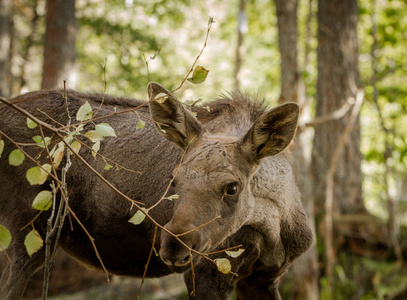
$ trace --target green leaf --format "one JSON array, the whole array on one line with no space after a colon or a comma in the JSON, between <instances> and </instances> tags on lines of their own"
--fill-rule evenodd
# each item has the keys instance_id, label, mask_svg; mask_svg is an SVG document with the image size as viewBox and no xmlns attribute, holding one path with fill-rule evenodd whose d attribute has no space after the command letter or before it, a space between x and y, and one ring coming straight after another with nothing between
<instances>
[{"instance_id":1,"label":"green leaf","mask_svg":"<svg viewBox=\"0 0 407 300\"><path fill-rule=\"evenodd\" d=\"M54 164L57 169L62 160L63 159L65 146L63 142L60 142L58 145L58 147L55 152L54 152L52 156Z\"/></svg>"},{"instance_id":2,"label":"green leaf","mask_svg":"<svg viewBox=\"0 0 407 300\"><path fill-rule=\"evenodd\" d=\"M219 259L215 259L216 265L218 270L223 273L225 274L229 274L231 271L231 265L229 260L225 258L217 258Z\"/></svg>"},{"instance_id":3,"label":"green leaf","mask_svg":"<svg viewBox=\"0 0 407 300\"><path fill-rule=\"evenodd\" d=\"M0 226L0 251L7 249L9 247L11 240L11 236L10 232L5 226L1 225Z\"/></svg>"},{"instance_id":4,"label":"green leaf","mask_svg":"<svg viewBox=\"0 0 407 300\"><path fill-rule=\"evenodd\" d=\"M76 119L79 121L84 121L89 119L92 117L93 113L92 109L87 100L79 109L76 115Z\"/></svg>"},{"instance_id":5,"label":"green leaf","mask_svg":"<svg viewBox=\"0 0 407 300\"><path fill-rule=\"evenodd\" d=\"M192 77L187 79L189 81L194 84L198 84L204 82L206 79L208 75L209 71L201 66L197 66L194 71Z\"/></svg>"},{"instance_id":6,"label":"green leaf","mask_svg":"<svg viewBox=\"0 0 407 300\"><path fill-rule=\"evenodd\" d=\"M46 190L42 190L44 191L39 192L32 202L32 208L42 211L46 211L51 207L52 203L52 199L53 195L51 191Z\"/></svg>"},{"instance_id":7,"label":"green leaf","mask_svg":"<svg viewBox=\"0 0 407 300\"><path fill-rule=\"evenodd\" d=\"M12 151L9 156L9 164L14 166L18 166L21 165L25 158L25 156L20 149L16 149Z\"/></svg>"},{"instance_id":8,"label":"green leaf","mask_svg":"<svg viewBox=\"0 0 407 300\"><path fill-rule=\"evenodd\" d=\"M5 146L4 140L0 140L0 158L1 156L1 155L4 149L4 144Z\"/></svg>"},{"instance_id":9,"label":"green leaf","mask_svg":"<svg viewBox=\"0 0 407 300\"><path fill-rule=\"evenodd\" d=\"M41 136L35 136L31 138L38 144L36 145L42 148L45 148L43 140ZM45 144L48 145L50 144L51 140L51 138L49 137L45 137Z\"/></svg>"},{"instance_id":10,"label":"green leaf","mask_svg":"<svg viewBox=\"0 0 407 300\"><path fill-rule=\"evenodd\" d=\"M149 56L150 59L153 60L157 57L160 52L161 49L158 49L154 54Z\"/></svg>"},{"instance_id":11,"label":"green leaf","mask_svg":"<svg viewBox=\"0 0 407 300\"><path fill-rule=\"evenodd\" d=\"M141 208L141 210L138 210L129 221L131 223L135 225L138 225L142 223L146 216L142 211L144 211L147 215L148 213L148 209L146 208Z\"/></svg>"},{"instance_id":12,"label":"green leaf","mask_svg":"<svg viewBox=\"0 0 407 300\"><path fill-rule=\"evenodd\" d=\"M45 171L37 166L31 168L27 170L26 175L27 180L29 181L30 185L40 185L44 183L47 179L51 170L51 165L49 164L45 164L41 166L47 171Z\"/></svg>"},{"instance_id":13,"label":"green leaf","mask_svg":"<svg viewBox=\"0 0 407 300\"><path fill-rule=\"evenodd\" d=\"M43 240L39 234L35 229L32 229L27 235L25 238L24 244L28 253L30 257L40 249L42 248L43 244Z\"/></svg>"},{"instance_id":14,"label":"green leaf","mask_svg":"<svg viewBox=\"0 0 407 300\"><path fill-rule=\"evenodd\" d=\"M93 142L102 141L104 140L103 136L99 135L95 130L91 130L87 132L83 135Z\"/></svg>"},{"instance_id":15,"label":"green leaf","mask_svg":"<svg viewBox=\"0 0 407 300\"><path fill-rule=\"evenodd\" d=\"M245 250L243 249L239 249L235 251L225 251L225 253L229 256L233 258L235 258L241 255Z\"/></svg>"},{"instance_id":16,"label":"green leaf","mask_svg":"<svg viewBox=\"0 0 407 300\"><path fill-rule=\"evenodd\" d=\"M143 129L145 126L145 121L144 121L140 119L136 127L136 129Z\"/></svg>"},{"instance_id":17,"label":"green leaf","mask_svg":"<svg viewBox=\"0 0 407 300\"><path fill-rule=\"evenodd\" d=\"M113 136L116 137L116 135L114 129L107 123L100 123L95 126L95 129L98 134L103 137L109 136Z\"/></svg>"},{"instance_id":18,"label":"green leaf","mask_svg":"<svg viewBox=\"0 0 407 300\"><path fill-rule=\"evenodd\" d=\"M55 145L54 146L51 150L49 154L50 154L51 158L53 156L56 150L58 145L57 144Z\"/></svg>"},{"instance_id":19,"label":"green leaf","mask_svg":"<svg viewBox=\"0 0 407 300\"><path fill-rule=\"evenodd\" d=\"M81 143L77 141L75 141L71 144L70 145L76 153L80 153L79 152L81 148Z\"/></svg>"},{"instance_id":20,"label":"green leaf","mask_svg":"<svg viewBox=\"0 0 407 300\"><path fill-rule=\"evenodd\" d=\"M173 200L175 200L179 198L179 195L178 194L174 194L168 197L165 198L172 201Z\"/></svg>"},{"instance_id":21,"label":"green leaf","mask_svg":"<svg viewBox=\"0 0 407 300\"><path fill-rule=\"evenodd\" d=\"M97 154L97 153L100 149L100 141L97 141L92 147L92 155L95 159Z\"/></svg>"},{"instance_id":22,"label":"green leaf","mask_svg":"<svg viewBox=\"0 0 407 300\"><path fill-rule=\"evenodd\" d=\"M104 168L104 170L110 170L113 166L107 163L106 164Z\"/></svg>"},{"instance_id":23,"label":"green leaf","mask_svg":"<svg viewBox=\"0 0 407 300\"><path fill-rule=\"evenodd\" d=\"M68 135L64 137L64 140L69 143L73 140L74 135L78 134L74 131L71 131Z\"/></svg>"},{"instance_id":24,"label":"green leaf","mask_svg":"<svg viewBox=\"0 0 407 300\"><path fill-rule=\"evenodd\" d=\"M160 93L156 95L154 99L156 102L161 104L165 102L168 98L168 95L165 93Z\"/></svg>"},{"instance_id":25,"label":"green leaf","mask_svg":"<svg viewBox=\"0 0 407 300\"><path fill-rule=\"evenodd\" d=\"M37 127L37 123L34 122L34 121L27 117L27 124L28 128L32 129L36 127Z\"/></svg>"}]
</instances>

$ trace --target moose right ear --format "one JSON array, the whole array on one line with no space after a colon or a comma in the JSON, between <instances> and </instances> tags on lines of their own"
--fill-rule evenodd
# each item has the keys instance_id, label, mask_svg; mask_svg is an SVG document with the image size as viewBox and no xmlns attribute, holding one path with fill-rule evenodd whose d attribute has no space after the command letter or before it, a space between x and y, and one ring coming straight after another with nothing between
<instances>
[{"instance_id":1,"label":"moose right ear","mask_svg":"<svg viewBox=\"0 0 407 300\"><path fill-rule=\"evenodd\" d=\"M275 155L284 150L290 143L294 136L297 126L299 111L298 105L294 103L286 103L274 108L257 119L241 141L241 146L244 152L252 159L259 160L265 157Z\"/></svg>"},{"instance_id":2,"label":"moose right ear","mask_svg":"<svg viewBox=\"0 0 407 300\"><path fill-rule=\"evenodd\" d=\"M147 87L149 96L151 116L159 132L169 141L184 149L185 149L194 138L200 136L203 130L202 125L194 115L180 103L180 101L169 91L159 84L154 82L150 82Z\"/></svg>"}]
</instances>

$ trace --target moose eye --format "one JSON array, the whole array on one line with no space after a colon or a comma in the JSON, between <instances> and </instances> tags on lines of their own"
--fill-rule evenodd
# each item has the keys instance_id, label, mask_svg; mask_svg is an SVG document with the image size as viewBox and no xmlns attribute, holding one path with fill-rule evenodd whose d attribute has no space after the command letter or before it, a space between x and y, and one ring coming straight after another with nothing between
<instances>
[{"instance_id":1,"label":"moose eye","mask_svg":"<svg viewBox=\"0 0 407 300\"><path fill-rule=\"evenodd\" d=\"M230 196L233 196L237 194L239 186L238 187L238 183L234 182L229 184L228 184L226 188L226 194Z\"/></svg>"}]
</instances>

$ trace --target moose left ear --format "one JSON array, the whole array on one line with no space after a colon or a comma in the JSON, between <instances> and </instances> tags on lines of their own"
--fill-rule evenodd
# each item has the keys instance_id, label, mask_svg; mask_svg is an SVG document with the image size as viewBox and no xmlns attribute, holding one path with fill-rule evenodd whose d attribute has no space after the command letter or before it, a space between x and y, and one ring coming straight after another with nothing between
<instances>
[{"instance_id":1,"label":"moose left ear","mask_svg":"<svg viewBox=\"0 0 407 300\"><path fill-rule=\"evenodd\" d=\"M250 159L259 160L265 157L276 155L285 149L290 143L294 136L297 126L299 111L298 105L294 103L287 103L279 106L262 115L257 119L241 141L241 145L244 152L250 156Z\"/></svg>"},{"instance_id":2,"label":"moose left ear","mask_svg":"<svg viewBox=\"0 0 407 300\"><path fill-rule=\"evenodd\" d=\"M172 93L159 84L154 82L149 82L148 89L150 104L150 112L156 126L160 133L169 141L184 149L186 148L191 141L202 133L203 129L201 124L195 116L187 109L180 102ZM160 97L163 96L163 98L156 101L153 100Z\"/></svg>"}]
</instances>

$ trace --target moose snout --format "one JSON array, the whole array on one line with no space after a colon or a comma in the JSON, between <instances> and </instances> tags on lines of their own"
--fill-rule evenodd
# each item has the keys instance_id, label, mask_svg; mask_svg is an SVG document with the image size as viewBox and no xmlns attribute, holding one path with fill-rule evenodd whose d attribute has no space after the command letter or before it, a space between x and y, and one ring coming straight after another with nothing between
<instances>
[{"instance_id":1,"label":"moose snout","mask_svg":"<svg viewBox=\"0 0 407 300\"><path fill-rule=\"evenodd\" d=\"M166 232L162 231L161 236L161 241L160 256L163 262L169 266L173 266L180 267L188 265L190 261L190 250L181 243L174 237ZM164 226L164 227L173 233L178 235L179 239L191 249L197 249L201 241L201 236L198 230L192 231L197 227L191 223L177 225L171 222Z\"/></svg>"}]
</instances>

